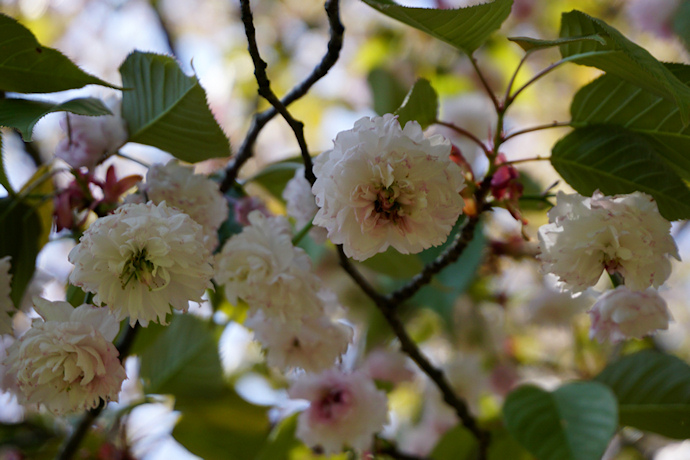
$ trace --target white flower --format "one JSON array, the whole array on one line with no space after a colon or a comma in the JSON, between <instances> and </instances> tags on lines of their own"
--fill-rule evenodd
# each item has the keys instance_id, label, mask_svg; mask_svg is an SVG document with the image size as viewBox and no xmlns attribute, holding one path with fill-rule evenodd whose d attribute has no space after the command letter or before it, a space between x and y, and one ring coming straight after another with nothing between
<instances>
[{"instance_id":1,"label":"white flower","mask_svg":"<svg viewBox=\"0 0 690 460\"><path fill-rule=\"evenodd\" d=\"M321 446L327 454L340 452L348 446L354 449L363 450L370 448L374 434L381 430L387 421L387 398L385 393L377 388L369 376L362 372L344 373L336 369L331 369L319 374L305 374L289 388L288 393L291 398L305 399L310 401L310 406L298 417L297 437L311 447Z\"/></svg>"},{"instance_id":2,"label":"white flower","mask_svg":"<svg viewBox=\"0 0 690 460\"><path fill-rule=\"evenodd\" d=\"M352 339L353 333L352 328L342 323L333 321L326 315L302 318L299 322L293 321L286 323L278 319L270 317L260 311L245 321L244 325L254 330L255 337L267 350L267 360L268 364L285 370L296 367L311 372L318 372L333 366L338 358L344 353Z\"/></svg>"},{"instance_id":3,"label":"white flower","mask_svg":"<svg viewBox=\"0 0 690 460\"><path fill-rule=\"evenodd\" d=\"M211 253L204 244L201 226L187 215L167 206L164 202L157 205L150 202L145 204L126 204L117 209L114 214L96 220L82 236L79 244L69 253L69 261L76 265L70 276L70 282L88 292L95 293L94 303L107 305L120 321L129 315L131 326L138 321L145 327L150 320L164 324L171 307L186 312L189 301L199 302L206 289L212 287L210 280L213 274Z\"/></svg>"},{"instance_id":4,"label":"white flower","mask_svg":"<svg viewBox=\"0 0 690 460\"><path fill-rule=\"evenodd\" d=\"M221 252L216 255L216 281L224 286L227 299L235 305L239 297L249 304L253 312L260 308L264 309L266 315L286 321L293 319L297 320L305 316L319 316L323 310L318 294L320 287L320 280L311 273L311 262L308 255L301 249L293 246L291 240L290 225L283 216L266 218L260 211L256 210L250 213L248 217L250 225L245 227L240 234L235 235L226 242Z\"/></svg>"},{"instance_id":5,"label":"white flower","mask_svg":"<svg viewBox=\"0 0 690 460\"><path fill-rule=\"evenodd\" d=\"M295 219L297 229L299 230L311 222L318 210L310 183L304 176L305 171L305 167L301 167L296 170L294 177L287 184L282 194L283 198L286 202L286 211L289 216ZM310 229L309 234L316 244L322 244L326 241L327 231L322 227L315 226Z\"/></svg>"},{"instance_id":6,"label":"white flower","mask_svg":"<svg viewBox=\"0 0 690 460\"><path fill-rule=\"evenodd\" d=\"M0 334L12 334L12 318L8 315L15 310L15 308L10 296L11 292L11 280L12 276L9 272L11 266L10 262L11 256L6 256L0 259Z\"/></svg>"},{"instance_id":7,"label":"white flower","mask_svg":"<svg viewBox=\"0 0 690 460\"><path fill-rule=\"evenodd\" d=\"M332 242L342 244L346 255L358 260L364 260L392 246L402 253L416 253L444 242L462 210L463 201L459 194L465 185L460 168L449 160L451 145L440 136L425 138L420 126L411 120L402 130L395 116L388 114L383 117L363 118L357 121L353 129L339 133L334 142L334 149L315 157L314 172L317 178L312 190L320 207L313 224L325 227Z\"/></svg>"},{"instance_id":8,"label":"white flower","mask_svg":"<svg viewBox=\"0 0 690 460\"><path fill-rule=\"evenodd\" d=\"M608 291L602 295L588 312L591 318L590 338L596 338L600 343L608 340L612 342L618 342L628 338L641 338L658 330L667 329L669 322L672 318L665 301L653 288L641 292L633 291L624 286L619 286L615 289Z\"/></svg>"},{"instance_id":9,"label":"white flower","mask_svg":"<svg viewBox=\"0 0 690 460\"><path fill-rule=\"evenodd\" d=\"M184 166L175 161L170 161L166 165L155 164L148 170L145 183L139 185L140 191L145 193L148 199L157 204L164 201L169 206L174 207L185 213L202 226L207 247L212 252L218 244L217 232L221 225L228 218L228 203L220 191L217 183L209 179L205 175L194 174L193 168Z\"/></svg>"},{"instance_id":10,"label":"white flower","mask_svg":"<svg viewBox=\"0 0 690 460\"><path fill-rule=\"evenodd\" d=\"M51 302L35 297L35 308L44 320L36 319L29 330L7 349L8 357L3 362L8 368L2 385L17 393L20 403L38 406L42 404L53 413L58 414L81 411L97 407L101 401L117 400L122 383L126 376L125 371L118 358L118 351L112 342L119 329L119 324L106 309L84 304L76 309L66 302Z\"/></svg>"},{"instance_id":11,"label":"white flower","mask_svg":"<svg viewBox=\"0 0 690 460\"><path fill-rule=\"evenodd\" d=\"M657 206L652 197L640 192L626 195L606 196L597 191L590 199L577 194L567 195L559 191L557 205L549 211L549 223L539 229L540 248L544 271L558 276L561 283L574 292L579 292L597 283L604 269L612 273L619 272L625 279L625 285L634 290L643 290L651 286L658 287L669 277L671 270L670 256L679 259L678 251L670 232L670 223L659 214Z\"/></svg>"},{"instance_id":12,"label":"white flower","mask_svg":"<svg viewBox=\"0 0 690 460\"><path fill-rule=\"evenodd\" d=\"M60 122L61 127L68 136L59 142L56 148L55 155L65 161L74 168L85 167L92 169L110 155L114 153L127 142L128 136L125 120L120 117L120 99L110 98L105 103L114 115L96 116L85 116L68 113Z\"/></svg>"}]
</instances>

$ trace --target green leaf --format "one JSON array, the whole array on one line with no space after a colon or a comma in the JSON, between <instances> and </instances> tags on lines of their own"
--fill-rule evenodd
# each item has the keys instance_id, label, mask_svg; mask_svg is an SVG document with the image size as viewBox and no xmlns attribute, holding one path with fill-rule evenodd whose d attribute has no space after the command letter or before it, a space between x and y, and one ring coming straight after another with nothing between
<instances>
[{"instance_id":1,"label":"green leaf","mask_svg":"<svg viewBox=\"0 0 690 460\"><path fill-rule=\"evenodd\" d=\"M60 104L33 100L17 99L0 99L0 126L12 127L20 131L24 140L28 142L32 141L32 131L36 123L44 116L50 113L64 111L80 115L94 116L107 115L112 114L110 110L105 106L101 100L94 98L80 98L70 100Z\"/></svg>"},{"instance_id":2,"label":"green leaf","mask_svg":"<svg viewBox=\"0 0 690 460\"><path fill-rule=\"evenodd\" d=\"M620 424L635 427L642 430L651 431L670 438L683 439L690 438L690 365L676 357L651 350L645 350L628 356L606 367L596 378L597 381L609 386L617 397L619 402Z\"/></svg>"},{"instance_id":3,"label":"green leaf","mask_svg":"<svg viewBox=\"0 0 690 460\"><path fill-rule=\"evenodd\" d=\"M562 15L560 37L578 37L595 34L602 36L606 41L606 45L591 41L580 41L573 43L567 43L560 46L561 53L564 59L583 65L596 67L655 94L675 102L680 111L684 124L690 123L690 88L677 79L667 68L647 51L626 38L618 31L601 20L589 16L579 11L572 11Z\"/></svg>"},{"instance_id":4,"label":"green leaf","mask_svg":"<svg viewBox=\"0 0 690 460\"><path fill-rule=\"evenodd\" d=\"M275 198L284 203L282 196L283 191L288 182L294 177L296 170L303 166L303 163L292 161L284 161L270 164L248 179L247 182L253 182L258 184L268 191Z\"/></svg>"},{"instance_id":5,"label":"green leaf","mask_svg":"<svg viewBox=\"0 0 690 460\"><path fill-rule=\"evenodd\" d=\"M367 4L388 16L420 30L457 48L469 55L482 45L494 31L498 30L510 13L513 0L495 0L491 2L458 9L438 9L403 7L390 0L362 0Z\"/></svg>"},{"instance_id":6,"label":"green leaf","mask_svg":"<svg viewBox=\"0 0 690 460\"><path fill-rule=\"evenodd\" d=\"M80 88L89 84L95 84L120 89L84 71L57 50L40 45L36 38L29 30L14 19L0 13L0 91L27 93L45 93Z\"/></svg>"},{"instance_id":7,"label":"green leaf","mask_svg":"<svg viewBox=\"0 0 690 460\"><path fill-rule=\"evenodd\" d=\"M508 37L508 40L513 42L520 46L525 52L530 52L575 42L591 40L598 42L603 45L607 45L603 37L597 34L590 35L579 37L566 37L550 40L546 40L527 37Z\"/></svg>"},{"instance_id":8,"label":"green leaf","mask_svg":"<svg viewBox=\"0 0 690 460\"><path fill-rule=\"evenodd\" d=\"M462 424L458 425L445 433L437 443L430 456L431 460L471 460L476 458L478 445L476 439Z\"/></svg>"},{"instance_id":9,"label":"green leaf","mask_svg":"<svg viewBox=\"0 0 690 460\"><path fill-rule=\"evenodd\" d=\"M618 126L592 126L575 130L559 141L553 148L551 162L558 173L580 194L590 197L597 188L607 195L631 193L638 190L647 193L655 198L661 214L668 220L674 220L690 218L690 191L682 180L657 153L660 147L653 139Z\"/></svg>"},{"instance_id":10,"label":"green leaf","mask_svg":"<svg viewBox=\"0 0 690 460\"><path fill-rule=\"evenodd\" d=\"M379 253L368 259L360 263L362 265L379 273L395 278L410 278L417 274L422 270L424 265L416 254L402 254L390 246L386 251Z\"/></svg>"},{"instance_id":11,"label":"green leaf","mask_svg":"<svg viewBox=\"0 0 690 460\"><path fill-rule=\"evenodd\" d=\"M299 414L294 414L279 423L272 431L267 441L255 459L256 460L289 460L290 456L289 454L292 449L300 444L295 436L297 425L297 418Z\"/></svg>"},{"instance_id":12,"label":"green leaf","mask_svg":"<svg viewBox=\"0 0 690 460\"><path fill-rule=\"evenodd\" d=\"M11 256L11 265L10 272L12 276L11 285L11 298L15 306L19 308L26 289L35 271L36 258L41 248L40 241L42 230L41 220L34 209L26 204L19 201L12 197L0 198L0 228L2 228L2 236L0 240L0 257Z\"/></svg>"},{"instance_id":13,"label":"green leaf","mask_svg":"<svg viewBox=\"0 0 690 460\"><path fill-rule=\"evenodd\" d=\"M644 90L613 75L604 75L581 89L576 94L571 105L572 126L581 127L597 124L610 124L622 126L632 131L644 134L656 140L659 148L657 152L684 180L690 180L690 156L686 153L690 152L690 127L683 124L676 103ZM666 64L667 68L683 83L690 84L690 66L682 64Z\"/></svg>"},{"instance_id":14,"label":"green leaf","mask_svg":"<svg viewBox=\"0 0 690 460\"><path fill-rule=\"evenodd\" d=\"M674 14L673 27L674 32L680 37L686 49L690 49L690 1L686 0L682 0L678 8Z\"/></svg>"},{"instance_id":15,"label":"green leaf","mask_svg":"<svg viewBox=\"0 0 690 460\"><path fill-rule=\"evenodd\" d=\"M375 68L367 75L367 80L373 96L373 108L376 113L381 116L387 113L393 113L402 103L406 95L406 89L402 84L398 76L386 69L382 68Z\"/></svg>"},{"instance_id":16,"label":"green leaf","mask_svg":"<svg viewBox=\"0 0 690 460\"><path fill-rule=\"evenodd\" d=\"M421 125L422 129L426 129L430 125L436 121L438 109L438 97L436 92L427 79L418 79L413 86L400 107L395 112L398 116L398 121L403 128L408 121L415 120Z\"/></svg>"},{"instance_id":17,"label":"green leaf","mask_svg":"<svg viewBox=\"0 0 690 460\"><path fill-rule=\"evenodd\" d=\"M130 135L130 141L153 146L166 151L181 160L192 163L214 158L230 156L230 143L211 112L206 101L206 94L195 76L191 77L185 75L172 57L150 53L132 52L119 68L126 89L123 94L122 116L127 121Z\"/></svg>"},{"instance_id":18,"label":"green leaf","mask_svg":"<svg viewBox=\"0 0 690 460\"><path fill-rule=\"evenodd\" d=\"M199 391L199 398L188 401L183 407L176 404L176 408L182 412L180 420L172 432L173 437L192 453L206 460L245 460L254 458L265 444L270 427L267 415L267 408L253 405L245 401L233 391L226 389L221 395L213 398L207 398Z\"/></svg>"},{"instance_id":19,"label":"green leaf","mask_svg":"<svg viewBox=\"0 0 690 460\"><path fill-rule=\"evenodd\" d=\"M604 385L596 382L574 382L562 386L553 392L548 392L535 386L528 385L519 387L508 395L503 410L506 426L511 434L529 451L540 460L599 460L616 431L618 419L616 399L610 389Z\"/></svg>"},{"instance_id":20,"label":"green leaf","mask_svg":"<svg viewBox=\"0 0 690 460\"><path fill-rule=\"evenodd\" d=\"M223 375L216 341L210 324L192 315L174 314L169 326L158 336L154 343L144 349L141 355L140 375L144 380L144 392L150 393L174 395L178 401L198 395L211 399L218 395L224 388Z\"/></svg>"}]
</instances>

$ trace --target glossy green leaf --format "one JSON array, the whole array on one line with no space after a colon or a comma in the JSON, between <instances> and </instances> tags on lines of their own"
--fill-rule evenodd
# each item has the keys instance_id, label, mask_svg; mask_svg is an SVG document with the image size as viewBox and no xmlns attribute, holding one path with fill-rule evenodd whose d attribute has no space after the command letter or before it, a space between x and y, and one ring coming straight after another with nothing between
<instances>
[{"instance_id":1,"label":"glossy green leaf","mask_svg":"<svg viewBox=\"0 0 690 460\"><path fill-rule=\"evenodd\" d=\"M126 89L123 94L122 115L127 122L131 141L153 146L169 152L178 159L192 163L212 158L225 157L231 155L229 141L208 107L205 92L195 76L190 77L184 74L175 60L171 57L150 53L132 52L119 68Z\"/></svg>"},{"instance_id":2,"label":"glossy green leaf","mask_svg":"<svg viewBox=\"0 0 690 460\"><path fill-rule=\"evenodd\" d=\"M472 460L476 459L478 446L476 439L461 423L445 433L437 443L430 455L430 460Z\"/></svg>"},{"instance_id":3,"label":"glossy green leaf","mask_svg":"<svg viewBox=\"0 0 690 460\"><path fill-rule=\"evenodd\" d=\"M42 46L28 29L11 17L0 13L0 91L27 93L46 93L78 88L91 84L118 88L96 77L85 72L60 52L52 48Z\"/></svg>"},{"instance_id":4,"label":"glossy green leaf","mask_svg":"<svg viewBox=\"0 0 690 460\"><path fill-rule=\"evenodd\" d=\"M562 14L560 37L578 37L595 34L602 36L606 41L606 46L594 41L581 41L561 45L560 50L564 59L583 65L596 67L655 94L675 102L679 109L684 123L690 122L690 88L677 79L667 68L647 51L626 38L618 31L604 22L578 11L573 11Z\"/></svg>"},{"instance_id":5,"label":"glossy green leaf","mask_svg":"<svg viewBox=\"0 0 690 460\"><path fill-rule=\"evenodd\" d=\"M553 47L569 43L573 43L581 41L593 40L603 45L606 45L604 38L597 34L590 35L579 37L566 37L550 40L539 39L527 37L508 37L509 40L517 44L526 52L530 52Z\"/></svg>"},{"instance_id":6,"label":"glossy green leaf","mask_svg":"<svg viewBox=\"0 0 690 460\"><path fill-rule=\"evenodd\" d=\"M398 5L391 0L362 0L367 4L388 16L420 30L457 48L469 55L482 45L494 31L498 30L510 13L513 0L497 0L468 7L456 9L439 9L406 7Z\"/></svg>"},{"instance_id":7,"label":"glossy green leaf","mask_svg":"<svg viewBox=\"0 0 690 460\"><path fill-rule=\"evenodd\" d=\"M618 399L619 404L620 424L658 433L667 437L681 439L690 438L690 366L679 358L651 350L645 350L625 357L610 365L597 376L596 380L610 387Z\"/></svg>"},{"instance_id":8,"label":"glossy green leaf","mask_svg":"<svg viewBox=\"0 0 690 460\"><path fill-rule=\"evenodd\" d=\"M607 386L596 382L577 382L564 385L553 392L548 392L535 386L527 385L519 387L508 395L503 408L504 419L509 432L529 451L541 460L600 460L610 440L615 433L618 425L617 403L613 394Z\"/></svg>"},{"instance_id":9,"label":"glossy green leaf","mask_svg":"<svg viewBox=\"0 0 690 460\"><path fill-rule=\"evenodd\" d=\"M259 184L265 189L274 197L280 201L284 202L282 195L284 189L288 182L294 177L296 170L303 166L303 163L292 161L286 161L273 163L267 166L246 181Z\"/></svg>"},{"instance_id":10,"label":"glossy green leaf","mask_svg":"<svg viewBox=\"0 0 690 460\"><path fill-rule=\"evenodd\" d=\"M33 208L13 197L0 198L0 228L2 228L2 236L0 240L0 257L11 256L11 265L10 272L12 276L11 285L11 299L16 307L20 306L25 291L35 271L36 258L41 248L40 241L42 231L41 220Z\"/></svg>"},{"instance_id":11,"label":"glossy green leaf","mask_svg":"<svg viewBox=\"0 0 690 460\"><path fill-rule=\"evenodd\" d=\"M216 341L211 324L191 315L173 314L169 326L161 333L151 345L144 349L140 356L141 360L140 374L144 381L144 392L149 393L174 395L178 401L198 395L211 399L222 391L224 386L222 370Z\"/></svg>"},{"instance_id":12,"label":"glossy green leaf","mask_svg":"<svg viewBox=\"0 0 690 460\"><path fill-rule=\"evenodd\" d=\"M426 129L430 125L436 121L438 109L438 97L436 92L427 79L418 79L405 98L401 106L395 112L398 116L398 121L403 128L408 121L415 120L421 125L422 129Z\"/></svg>"},{"instance_id":13,"label":"glossy green leaf","mask_svg":"<svg viewBox=\"0 0 690 460\"><path fill-rule=\"evenodd\" d=\"M581 89L576 94L571 105L572 126L581 127L597 124L610 124L622 126L629 130L647 135L657 141L657 152L684 180L690 180L690 126L684 125L677 107L674 102L644 90L613 75L604 75ZM667 68L683 83L690 84L690 66L682 64L666 64Z\"/></svg>"},{"instance_id":14,"label":"glossy green leaf","mask_svg":"<svg viewBox=\"0 0 690 460\"><path fill-rule=\"evenodd\" d=\"M402 254L390 246L386 251L377 254L361 263L364 266L379 273L395 278L410 278L417 274L422 270L424 265L417 255L411 254Z\"/></svg>"},{"instance_id":15,"label":"glossy green leaf","mask_svg":"<svg viewBox=\"0 0 690 460\"><path fill-rule=\"evenodd\" d=\"M181 411L181 418L173 430L172 436L192 453L206 460L245 460L255 458L265 444L270 428L267 413L268 408L256 406L245 401L233 391L226 389L222 394L213 398L204 397L203 392L198 392L198 398L187 400L184 405L176 404L176 409Z\"/></svg>"},{"instance_id":16,"label":"glossy green leaf","mask_svg":"<svg viewBox=\"0 0 690 460\"><path fill-rule=\"evenodd\" d=\"M101 100L94 98L80 98L70 100L60 104L40 101L20 99L0 99L0 126L12 127L20 131L24 140L28 142L32 140L32 132L35 125L41 118L50 113L64 111L80 115L94 116L107 115L112 114L110 110L105 106Z\"/></svg>"},{"instance_id":17,"label":"glossy green leaf","mask_svg":"<svg viewBox=\"0 0 690 460\"><path fill-rule=\"evenodd\" d=\"M290 451L300 443L295 436L297 425L297 418L299 414L294 414L280 422L272 431L267 441L264 446L254 460L290 460Z\"/></svg>"},{"instance_id":18,"label":"glossy green leaf","mask_svg":"<svg viewBox=\"0 0 690 460\"><path fill-rule=\"evenodd\" d=\"M682 180L657 153L660 147L653 139L617 126L593 126L575 130L559 141L552 150L551 163L564 180L582 195L589 196L598 189L606 195L631 193L638 190L647 193L655 198L661 213L667 220L690 219L690 191Z\"/></svg>"}]
</instances>

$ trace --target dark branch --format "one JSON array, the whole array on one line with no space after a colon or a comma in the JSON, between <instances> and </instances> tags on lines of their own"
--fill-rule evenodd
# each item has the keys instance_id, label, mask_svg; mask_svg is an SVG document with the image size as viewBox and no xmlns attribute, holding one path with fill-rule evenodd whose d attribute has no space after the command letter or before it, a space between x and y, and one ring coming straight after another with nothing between
<instances>
[{"instance_id":1,"label":"dark branch","mask_svg":"<svg viewBox=\"0 0 690 460\"><path fill-rule=\"evenodd\" d=\"M344 29L339 16L339 0L328 0L325 5L330 29L330 37L326 53L320 62L306 79L292 89L280 102L284 108L304 96L317 81L324 77L337 61L342 48ZM256 115L253 120L249 130L237 153L226 169L226 175L220 187L223 192L229 190L236 179L240 169L253 153L253 148L260 132L271 119L279 113L278 109L272 103L273 107ZM313 178L310 167L305 164L305 175L309 181L308 173ZM249 12L249 19L251 24L251 12L248 3L246 7ZM254 30L253 23L250 29ZM311 166L311 158L308 165ZM252 59L256 58L252 54Z\"/></svg>"}]
</instances>

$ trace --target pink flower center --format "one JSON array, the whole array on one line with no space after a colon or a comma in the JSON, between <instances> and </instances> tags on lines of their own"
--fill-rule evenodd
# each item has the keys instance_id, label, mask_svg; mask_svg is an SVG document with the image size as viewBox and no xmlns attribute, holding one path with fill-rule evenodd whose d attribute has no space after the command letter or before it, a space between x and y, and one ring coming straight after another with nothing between
<instances>
[{"instance_id":1,"label":"pink flower center","mask_svg":"<svg viewBox=\"0 0 690 460\"><path fill-rule=\"evenodd\" d=\"M352 404L352 396L348 391L338 388L332 388L319 400L314 402L312 408L312 413L319 422L327 422L340 419L350 408Z\"/></svg>"}]
</instances>

